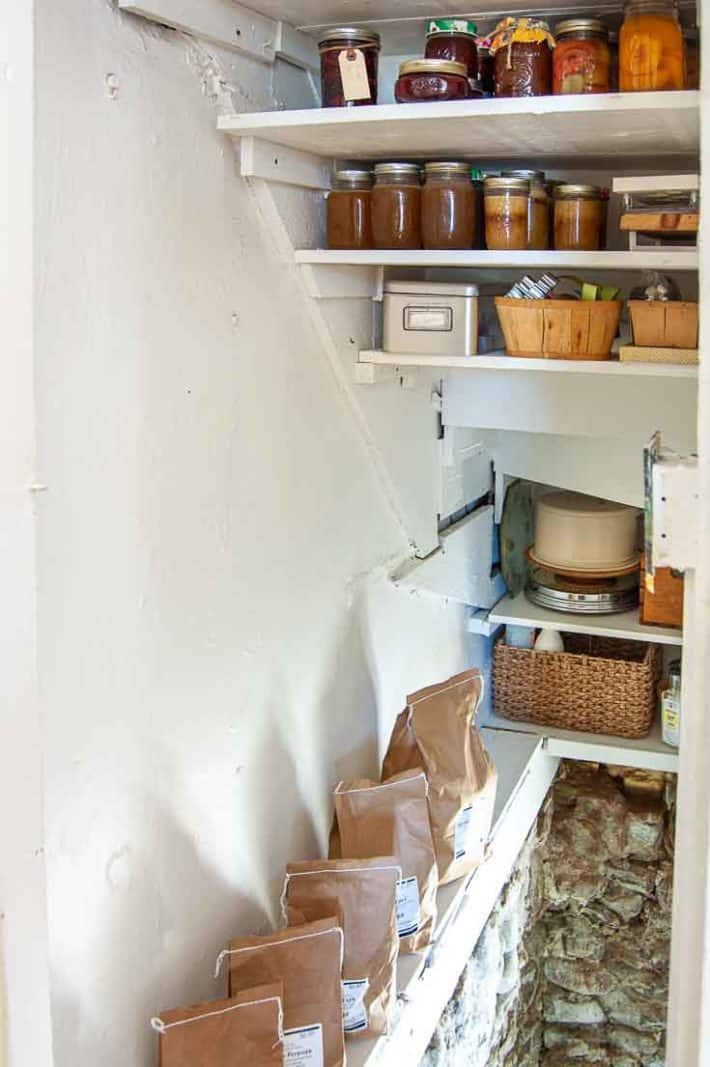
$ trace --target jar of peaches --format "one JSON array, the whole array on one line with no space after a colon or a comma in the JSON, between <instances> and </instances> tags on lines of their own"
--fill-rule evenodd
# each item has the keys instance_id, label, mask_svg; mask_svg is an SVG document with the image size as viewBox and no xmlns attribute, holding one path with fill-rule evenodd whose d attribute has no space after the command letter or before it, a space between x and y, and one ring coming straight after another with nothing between
<instances>
[{"instance_id":1,"label":"jar of peaches","mask_svg":"<svg viewBox=\"0 0 710 1067\"><path fill-rule=\"evenodd\" d=\"M629 0L625 8L625 17L620 31L619 46L619 87L622 92L643 91L681 90L686 88L685 46L676 3L671 0Z\"/></svg>"}]
</instances>

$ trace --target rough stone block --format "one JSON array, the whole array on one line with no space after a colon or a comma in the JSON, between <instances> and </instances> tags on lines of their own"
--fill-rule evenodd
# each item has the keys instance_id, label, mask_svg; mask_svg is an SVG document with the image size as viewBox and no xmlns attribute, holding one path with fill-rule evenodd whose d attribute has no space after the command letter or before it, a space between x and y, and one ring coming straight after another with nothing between
<instances>
[{"instance_id":1,"label":"rough stone block","mask_svg":"<svg viewBox=\"0 0 710 1067\"><path fill-rule=\"evenodd\" d=\"M597 1000L571 996L566 998L552 990L544 997L544 1017L546 1022L553 1023L589 1026L603 1024L606 1020L605 1012Z\"/></svg>"},{"instance_id":2,"label":"rough stone block","mask_svg":"<svg viewBox=\"0 0 710 1067\"><path fill-rule=\"evenodd\" d=\"M574 960L565 960L552 959L545 961L544 972L548 980L561 988L575 993L593 997L609 993L616 985L616 978L612 973L599 964L591 964Z\"/></svg>"}]
</instances>

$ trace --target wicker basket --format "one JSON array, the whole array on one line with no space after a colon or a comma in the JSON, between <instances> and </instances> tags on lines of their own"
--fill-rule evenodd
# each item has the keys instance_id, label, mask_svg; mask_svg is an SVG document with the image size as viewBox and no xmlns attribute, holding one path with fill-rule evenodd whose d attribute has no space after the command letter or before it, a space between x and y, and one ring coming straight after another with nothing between
<instances>
[{"instance_id":1,"label":"wicker basket","mask_svg":"<svg viewBox=\"0 0 710 1067\"><path fill-rule=\"evenodd\" d=\"M622 301L530 300L502 297L495 297L495 303L503 334L508 355L518 357L581 360L608 360L611 356L611 349L618 330L622 306Z\"/></svg>"},{"instance_id":2,"label":"wicker basket","mask_svg":"<svg viewBox=\"0 0 710 1067\"><path fill-rule=\"evenodd\" d=\"M493 671L494 705L496 712L507 718L567 729L635 738L645 737L651 728L656 708L656 686L661 674L661 651L658 645L573 634L564 634L565 653L542 652L511 647L499 642L494 648Z\"/></svg>"},{"instance_id":3,"label":"wicker basket","mask_svg":"<svg viewBox=\"0 0 710 1067\"><path fill-rule=\"evenodd\" d=\"M698 344L699 319L698 314L698 304L694 302L629 300L628 304L631 316L635 345L639 347L663 347L685 349L695 349Z\"/></svg>"}]
</instances>

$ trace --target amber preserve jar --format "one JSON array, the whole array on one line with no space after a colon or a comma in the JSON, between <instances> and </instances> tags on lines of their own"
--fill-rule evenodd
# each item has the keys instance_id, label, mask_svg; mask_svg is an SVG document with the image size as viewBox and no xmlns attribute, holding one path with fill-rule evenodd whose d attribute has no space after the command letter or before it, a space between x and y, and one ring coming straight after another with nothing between
<instances>
[{"instance_id":1,"label":"amber preserve jar","mask_svg":"<svg viewBox=\"0 0 710 1067\"><path fill-rule=\"evenodd\" d=\"M608 28L600 20L592 18L567 19L556 26L556 45L553 55L553 91L554 95L601 93L611 92L611 59Z\"/></svg>"},{"instance_id":2,"label":"amber preserve jar","mask_svg":"<svg viewBox=\"0 0 710 1067\"><path fill-rule=\"evenodd\" d=\"M681 90L686 88L685 47L676 5L666 0L632 0L626 5L619 40L619 85L621 91L644 91Z\"/></svg>"},{"instance_id":3,"label":"amber preserve jar","mask_svg":"<svg viewBox=\"0 0 710 1067\"><path fill-rule=\"evenodd\" d=\"M373 174L368 170L349 169L336 172L334 188L327 196L327 241L329 249L371 249L373 245L371 205L371 193L373 182Z\"/></svg>"},{"instance_id":4,"label":"amber preserve jar","mask_svg":"<svg viewBox=\"0 0 710 1067\"><path fill-rule=\"evenodd\" d=\"M556 250L581 251L594 251L600 249L604 230L606 209L607 205L600 188L592 185L574 184L562 184L555 187L554 216L554 246Z\"/></svg>"},{"instance_id":5,"label":"amber preserve jar","mask_svg":"<svg viewBox=\"0 0 710 1067\"><path fill-rule=\"evenodd\" d=\"M372 194L372 222L374 247L382 249L420 249L422 245L420 167L415 164L399 162L375 164L375 184Z\"/></svg>"},{"instance_id":6,"label":"amber preserve jar","mask_svg":"<svg viewBox=\"0 0 710 1067\"><path fill-rule=\"evenodd\" d=\"M478 192L472 180L470 164L463 162L430 162L425 165L425 182L422 192L422 236L424 249L472 249L476 241Z\"/></svg>"},{"instance_id":7,"label":"amber preserve jar","mask_svg":"<svg viewBox=\"0 0 710 1067\"><path fill-rule=\"evenodd\" d=\"M546 250L549 246L550 212L549 197L545 180L545 172L541 171L525 169L509 170L501 172L501 178L514 178L526 180L529 184L528 217L528 242L527 247L532 250Z\"/></svg>"},{"instance_id":8,"label":"amber preserve jar","mask_svg":"<svg viewBox=\"0 0 710 1067\"><path fill-rule=\"evenodd\" d=\"M466 99L472 94L466 68L463 64L441 59L420 59L407 61L401 64L394 92L397 103L408 103L442 101Z\"/></svg>"},{"instance_id":9,"label":"amber preserve jar","mask_svg":"<svg viewBox=\"0 0 710 1067\"><path fill-rule=\"evenodd\" d=\"M475 23L464 19L449 18L445 19L432 20L428 23L425 54L427 58L443 59L464 64L467 69L468 77L473 80L478 79L478 58L477 27Z\"/></svg>"},{"instance_id":10,"label":"amber preserve jar","mask_svg":"<svg viewBox=\"0 0 710 1067\"><path fill-rule=\"evenodd\" d=\"M552 53L555 43L547 23L540 19L530 18L505 18L498 24L491 39L490 50L494 58L495 97L521 97L547 95L551 93Z\"/></svg>"},{"instance_id":11,"label":"amber preserve jar","mask_svg":"<svg viewBox=\"0 0 710 1067\"><path fill-rule=\"evenodd\" d=\"M343 28L331 29L318 41L321 64L322 107L336 107L377 104L378 74L378 63L381 39L377 33L361 28ZM345 85L340 66L347 71Z\"/></svg>"},{"instance_id":12,"label":"amber preserve jar","mask_svg":"<svg viewBox=\"0 0 710 1067\"><path fill-rule=\"evenodd\" d=\"M489 177L484 182L485 236L488 250L525 250L528 246L529 211L529 199L530 183L527 179L511 177Z\"/></svg>"}]
</instances>

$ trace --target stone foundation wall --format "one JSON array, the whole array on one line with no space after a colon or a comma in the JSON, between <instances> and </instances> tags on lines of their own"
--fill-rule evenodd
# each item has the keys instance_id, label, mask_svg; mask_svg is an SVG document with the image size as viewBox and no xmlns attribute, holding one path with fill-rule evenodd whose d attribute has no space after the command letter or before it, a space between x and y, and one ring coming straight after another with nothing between
<instances>
[{"instance_id":1,"label":"stone foundation wall","mask_svg":"<svg viewBox=\"0 0 710 1067\"><path fill-rule=\"evenodd\" d=\"M579 1062L621 1067L662 1067L668 976L672 871L672 830L675 782L674 777L570 762L563 765L533 832L460 980L423 1060L422 1067L558 1067Z\"/></svg>"}]
</instances>

